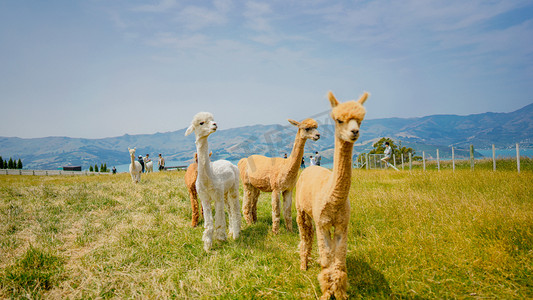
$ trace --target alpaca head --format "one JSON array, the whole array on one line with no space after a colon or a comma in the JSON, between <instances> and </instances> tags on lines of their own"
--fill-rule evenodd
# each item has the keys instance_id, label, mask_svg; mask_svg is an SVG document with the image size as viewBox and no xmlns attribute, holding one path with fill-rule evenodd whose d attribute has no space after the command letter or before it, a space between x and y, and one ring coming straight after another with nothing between
<instances>
[{"instance_id":1,"label":"alpaca head","mask_svg":"<svg viewBox=\"0 0 533 300\"><path fill-rule=\"evenodd\" d=\"M214 119L212 114L208 112L199 112L194 116L190 126L188 128L185 133L185 136L187 136L194 132L197 140L203 137L208 137L209 135L217 130L217 125Z\"/></svg>"},{"instance_id":2,"label":"alpaca head","mask_svg":"<svg viewBox=\"0 0 533 300\"><path fill-rule=\"evenodd\" d=\"M357 101L348 101L343 103L339 103L331 91L328 96L332 109L331 116L335 124L335 131L336 137L344 141L353 143L358 139L360 126L364 118L366 111L363 105L369 95L366 91Z\"/></svg>"},{"instance_id":3,"label":"alpaca head","mask_svg":"<svg viewBox=\"0 0 533 300\"><path fill-rule=\"evenodd\" d=\"M131 156L135 157L135 155L136 147L132 149L128 148L130 155Z\"/></svg>"},{"instance_id":4,"label":"alpaca head","mask_svg":"<svg viewBox=\"0 0 533 300\"><path fill-rule=\"evenodd\" d=\"M320 138L320 134L317 129L318 125L318 123L313 119L309 118L302 121L303 122L298 122L294 120L289 119L288 121L293 125L299 128L299 129L298 133L300 138L305 139L311 139L314 141L318 140Z\"/></svg>"}]
</instances>

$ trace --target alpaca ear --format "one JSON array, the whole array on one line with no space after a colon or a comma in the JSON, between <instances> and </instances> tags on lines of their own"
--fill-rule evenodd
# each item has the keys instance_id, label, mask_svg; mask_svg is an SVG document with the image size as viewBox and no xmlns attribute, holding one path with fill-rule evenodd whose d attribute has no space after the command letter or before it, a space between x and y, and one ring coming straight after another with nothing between
<instances>
[{"instance_id":1,"label":"alpaca ear","mask_svg":"<svg viewBox=\"0 0 533 300\"><path fill-rule=\"evenodd\" d=\"M214 152L210 152L209 157L211 157L213 153Z\"/></svg>"},{"instance_id":2,"label":"alpaca ear","mask_svg":"<svg viewBox=\"0 0 533 300\"><path fill-rule=\"evenodd\" d=\"M289 123L290 123L295 126L297 127L301 124L300 123L294 120L290 119L288 119Z\"/></svg>"},{"instance_id":3,"label":"alpaca ear","mask_svg":"<svg viewBox=\"0 0 533 300\"><path fill-rule=\"evenodd\" d=\"M336 107L339 103L331 91L329 91L328 94L328 98L330 102L332 108Z\"/></svg>"},{"instance_id":4,"label":"alpaca ear","mask_svg":"<svg viewBox=\"0 0 533 300\"><path fill-rule=\"evenodd\" d=\"M128 150L130 151L131 150L128 146Z\"/></svg>"},{"instance_id":5,"label":"alpaca ear","mask_svg":"<svg viewBox=\"0 0 533 300\"><path fill-rule=\"evenodd\" d=\"M193 131L194 130L193 125L190 125L187 129L185 133L185 137L186 136L190 135Z\"/></svg>"},{"instance_id":6,"label":"alpaca ear","mask_svg":"<svg viewBox=\"0 0 533 300\"><path fill-rule=\"evenodd\" d=\"M198 162L198 156L196 152L194 154L194 158L195 162Z\"/></svg>"},{"instance_id":7,"label":"alpaca ear","mask_svg":"<svg viewBox=\"0 0 533 300\"><path fill-rule=\"evenodd\" d=\"M366 91L360 98L357 102L362 105L365 103L369 95L368 91L367 93Z\"/></svg>"}]
</instances>

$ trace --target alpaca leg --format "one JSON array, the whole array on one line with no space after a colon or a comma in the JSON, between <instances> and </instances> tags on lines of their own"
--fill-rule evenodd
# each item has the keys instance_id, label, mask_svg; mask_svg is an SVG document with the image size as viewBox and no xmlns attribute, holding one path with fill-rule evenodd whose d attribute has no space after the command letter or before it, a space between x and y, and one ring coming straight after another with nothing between
<instances>
[{"instance_id":1,"label":"alpaca leg","mask_svg":"<svg viewBox=\"0 0 533 300\"><path fill-rule=\"evenodd\" d=\"M198 195L201 201L204 215L204 230L202 239L204 243L204 250L209 251L212 246L212 242L214 229L213 224L213 218L211 208L211 203L210 205L211 200L210 196L207 192L199 190Z\"/></svg>"},{"instance_id":2,"label":"alpaca leg","mask_svg":"<svg viewBox=\"0 0 533 300\"><path fill-rule=\"evenodd\" d=\"M228 210L229 220L229 233L234 239L238 238L240 234L241 224L241 216L238 196L239 196L238 188L228 192L227 199Z\"/></svg>"},{"instance_id":3,"label":"alpaca leg","mask_svg":"<svg viewBox=\"0 0 533 300\"><path fill-rule=\"evenodd\" d=\"M279 230L280 220L280 191L276 190L272 191L272 229L275 234L278 234Z\"/></svg>"},{"instance_id":4,"label":"alpaca leg","mask_svg":"<svg viewBox=\"0 0 533 300\"><path fill-rule=\"evenodd\" d=\"M189 187L190 203L191 201L192 218L191 223L192 227L196 227L198 223L199 215L199 206L197 194L196 189L195 187L191 187L190 189Z\"/></svg>"},{"instance_id":5,"label":"alpaca leg","mask_svg":"<svg viewBox=\"0 0 533 300\"><path fill-rule=\"evenodd\" d=\"M283 192L284 208L284 213L283 211L284 216L285 224L287 231L292 232L292 190L288 190Z\"/></svg>"},{"instance_id":6,"label":"alpaca leg","mask_svg":"<svg viewBox=\"0 0 533 300\"><path fill-rule=\"evenodd\" d=\"M335 245L334 250L333 259L332 257L333 263L331 268L332 291L334 294L336 299L347 299L348 297L346 291L348 287L347 275L346 262L347 240L347 232L346 228L340 230L336 227L333 241Z\"/></svg>"},{"instance_id":7,"label":"alpaca leg","mask_svg":"<svg viewBox=\"0 0 533 300\"><path fill-rule=\"evenodd\" d=\"M254 187L249 184L243 184L243 204L242 208L245 219L248 225L254 223L253 216L252 217L253 209L252 211L253 201L252 196Z\"/></svg>"},{"instance_id":8,"label":"alpaca leg","mask_svg":"<svg viewBox=\"0 0 533 300\"><path fill-rule=\"evenodd\" d=\"M301 264L300 266L301 270L306 270L308 265L309 258L311 253L314 233L313 230L313 226L311 217L302 211L297 211L297 222L299 230L300 236L300 242L299 246L300 254L300 260Z\"/></svg>"},{"instance_id":9,"label":"alpaca leg","mask_svg":"<svg viewBox=\"0 0 533 300\"><path fill-rule=\"evenodd\" d=\"M319 281L323 295L322 295L321 299L329 299L333 294L332 288L331 267L332 267L333 243L329 229L329 227L325 228L321 228L317 227L317 239L320 258L321 271L318 276Z\"/></svg>"},{"instance_id":10,"label":"alpaca leg","mask_svg":"<svg viewBox=\"0 0 533 300\"><path fill-rule=\"evenodd\" d=\"M252 205L252 219L254 223L257 222L257 204L260 193L260 190L254 187L251 197Z\"/></svg>"},{"instance_id":11,"label":"alpaca leg","mask_svg":"<svg viewBox=\"0 0 533 300\"><path fill-rule=\"evenodd\" d=\"M215 238L222 241L226 240L226 224L224 208L224 194L219 192L217 192L215 196Z\"/></svg>"}]
</instances>

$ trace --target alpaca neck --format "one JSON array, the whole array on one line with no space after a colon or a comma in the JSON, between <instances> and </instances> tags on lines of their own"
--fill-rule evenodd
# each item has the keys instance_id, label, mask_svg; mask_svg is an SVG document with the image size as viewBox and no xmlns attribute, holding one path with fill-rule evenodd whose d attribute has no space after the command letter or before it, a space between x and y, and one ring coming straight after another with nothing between
<instances>
[{"instance_id":1,"label":"alpaca neck","mask_svg":"<svg viewBox=\"0 0 533 300\"><path fill-rule=\"evenodd\" d=\"M351 183L352 159L353 143L349 142L343 141L336 137L335 142L334 159L331 196L336 200L343 202L347 199Z\"/></svg>"},{"instance_id":2,"label":"alpaca neck","mask_svg":"<svg viewBox=\"0 0 533 300\"><path fill-rule=\"evenodd\" d=\"M200 137L202 138L197 138L196 142L195 142L197 150L198 173L198 177L200 178L204 178L206 176L211 177L212 173L208 151L208 146L207 137Z\"/></svg>"},{"instance_id":3,"label":"alpaca neck","mask_svg":"<svg viewBox=\"0 0 533 300\"><path fill-rule=\"evenodd\" d=\"M288 174L296 175L300 167L304 152L304 149L306 140L300 137L300 130L298 130L290 156L288 159L288 164L286 164L288 173Z\"/></svg>"},{"instance_id":4,"label":"alpaca neck","mask_svg":"<svg viewBox=\"0 0 533 300\"><path fill-rule=\"evenodd\" d=\"M131 160L131 164L133 165L135 161L135 159L134 155L130 155Z\"/></svg>"}]
</instances>

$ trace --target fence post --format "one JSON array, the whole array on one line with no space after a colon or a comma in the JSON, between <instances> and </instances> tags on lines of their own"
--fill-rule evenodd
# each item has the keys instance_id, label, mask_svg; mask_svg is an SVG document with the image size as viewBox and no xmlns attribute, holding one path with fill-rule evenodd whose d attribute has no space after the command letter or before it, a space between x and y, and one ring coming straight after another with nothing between
<instances>
[{"instance_id":1,"label":"fence post","mask_svg":"<svg viewBox=\"0 0 533 300\"><path fill-rule=\"evenodd\" d=\"M366 170L369 170L369 155L370 154L366 153Z\"/></svg>"},{"instance_id":2,"label":"fence post","mask_svg":"<svg viewBox=\"0 0 533 300\"><path fill-rule=\"evenodd\" d=\"M395 154L393 154L393 163L394 167L396 167L396 163Z\"/></svg>"},{"instance_id":3,"label":"fence post","mask_svg":"<svg viewBox=\"0 0 533 300\"><path fill-rule=\"evenodd\" d=\"M496 145L492 144L492 148L493 164L493 171L496 171L496 163L495 150L495 146Z\"/></svg>"},{"instance_id":4,"label":"fence post","mask_svg":"<svg viewBox=\"0 0 533 300\"><path fill-rule=\"evenodd\" d=\"M439 172L440 170L440 160L439 153L439 149L436 150L437 158L437 168Z\"/></svg>"},{"instance_id":5,"label":"fence post","mask_svg":"<svg viewBox=\"0 0 533 300\"><path fill-rule=\"evenodd\" d=\"M470 148L470 161L471 169L473 172L474 168L474 147L471 143Z\"/></svg>"},{"instance_id":6,"label":"fence post","mask_svg":"<svg viewBox=\"0 0 533 300\"><path fill-rule=\"evenodd\" d=\"M425 153L423 150L423 171L426 171L426 164L425 157Z\"/></svg>"},{"instance_id":7,"label":"fence post","mask_svg":"<svg viewBox=\"0 0 533 300\"><path fill-rule=\"evenodd\" d=\"M454 151L454 147L452 147L452 167L454 173L455 170L455 160Z\"/></svg>"},{"instance_id":8,"label":"fence post","mask_svg":"<svg viewBox=\"0 0 533 300\"><path fill-rule=\"evenodd\" d=\"M519 174L520 172L520 160L519 145L520 144L516 143L516 149L517 165L517 170Z\"/></svg>"},{"instance_id":9,"label":"fence post","mask_svg":"<svg viewBox=\"0 0 533 300\"><path fill-rule=\"evenodd\" d=\"M402 167L402 172L404 169L404 155L405 154L401 153L401 157Z\"/></svg>"},{"instance_id":10,"label":"fence post","mask_svg":"<svg viewBox=\"0 0 533 300\"><path fill-rule=\"evenodd\" d=\"M409 152L409 169L411 172L412 168L412 154L413 153Z\"/></svg>"}]
</instances>

